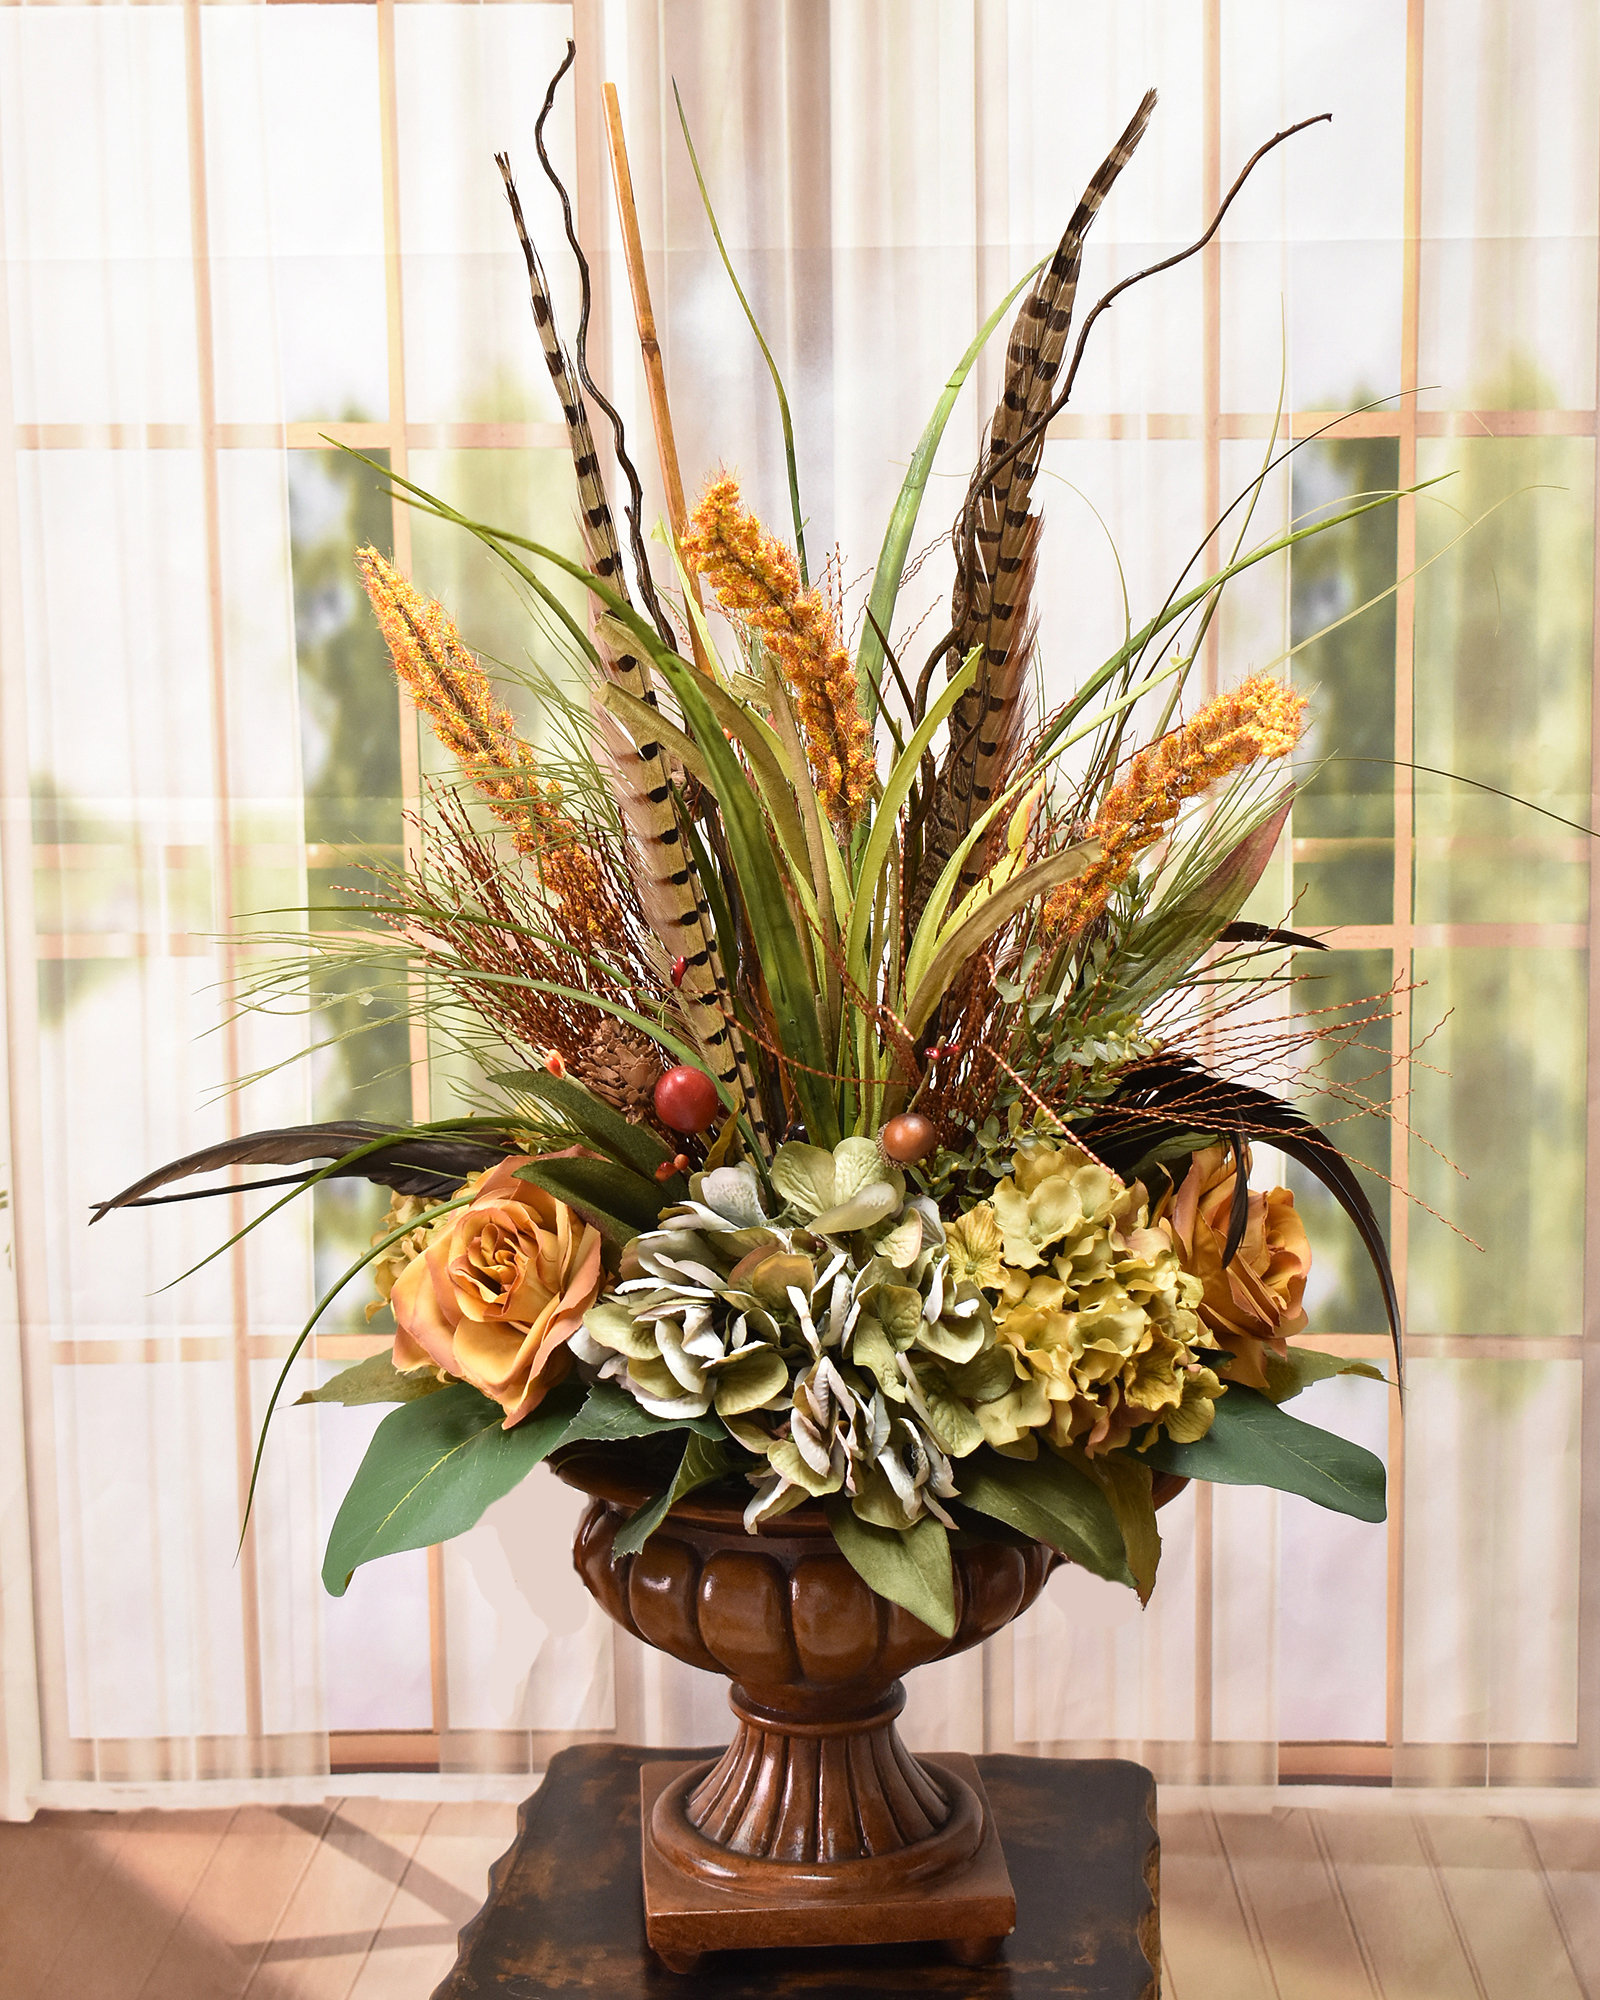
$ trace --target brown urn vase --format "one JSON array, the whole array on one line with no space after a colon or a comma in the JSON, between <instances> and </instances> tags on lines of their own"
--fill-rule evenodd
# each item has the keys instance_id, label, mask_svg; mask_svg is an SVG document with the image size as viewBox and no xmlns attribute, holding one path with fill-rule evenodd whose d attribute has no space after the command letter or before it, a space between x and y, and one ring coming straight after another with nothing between
<instances>
[{"instance_id":1,"label":"brown urn vase","mask_svg":"<svg viewBox=\"0 0 1600 2000\"><path fill-rule=\"evenodd\" d=\"M942 1937L955 1956L974 1962L990 1954L1014 1922L1014 1902L975 1768L966 1757L913 1757L895 1729L907 1671L990 1638L1032 1604L1061 1556L1041 1543L1001 1536L953 1548L956 1628L948 1639L870 1590L837 1548L820 1504L804 1504L753 1536L744 1530L738 1499L694 1494L679 1503L638 1554L616 1552L616 1534L652 1494L612 1452L574 1451L556 1465L559 1476L592 1496L575 1541L575 1566L593 1597L630 1633L687 1664L728 1676L736 1729L728 1749L711 1763L645 1766L644 1863L649 1940L669 1965L688 1970L696 1952L726 1944L854 1943Z\"/></svg>"}]
</instances>

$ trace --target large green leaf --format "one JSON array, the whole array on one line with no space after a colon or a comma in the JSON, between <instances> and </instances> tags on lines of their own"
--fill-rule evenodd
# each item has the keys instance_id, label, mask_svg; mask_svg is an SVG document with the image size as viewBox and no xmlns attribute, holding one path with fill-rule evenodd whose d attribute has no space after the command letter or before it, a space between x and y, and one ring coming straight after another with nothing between
<instances>
[{"instance_id":1,"label":"large green leaf","mask_svg":"<svg viewBox=\"0 0 1600 2000\"><path fill-rule=\"evenodd\" d=\"M1126 1556L1123 1533L1111 1502L1096 1480L1044 1447L1033 1461L1010 1459L988 1450L962 1462L956 1475L962 1504L1045 1542L1098 1576L1132 1586L1135 1581Z\"/></svg>"},{"instance_id":2,"label":"large green leaf","mask_svg":"<svg viewBox=\"0 0 1600 2000\"><path fill-rule=\"evenodd\" d=\"M526 1476L559 1442L579 1407L583 1392L576 1383L561 1383L530 1416L509 1430L502 1428L504 1410L464 1382L395 1409L378 1427L334 1521L323 1565L323 1584L332 1595L343 1596L356 1567L379 1557L448 1540L472 1527L487 1508Z\"/></svg>"},{"instance_id":3,"label":"large green leaf","mask_svg":"<svg viewBox=\"0 0 1600 2000\"><path fill-rule=\"evenodd\" d=\"M1164 1439L1142 1455L1152 1467L1206 1482L1268 1486L1305 1497L1327 1508L1373 1523L1386 1519L1384 1462L1362 1447L1292 1416L1244 1385L1232 1385L1217 1402L1215 1420L1205 1438L1179 1446Z\"/></svg>"},{"instance_id":4,"label":"large green leaf","mask_svg":"<svg viewBox=\"0 0 1600 2000\"><path fill-rule=\"evenodd\" d=\"M634 1398L611 1382L596 1382L581 1409L573 1417L558 1441L562 1446L582 1441L607 1442L648 1436L674 1430L690 1429L707 1438L720 1439L727 1435L722 1424L711 1415L695 1418L661 1418L644 1409Z\"/></svg>"},{"instance_id":5,"label":"large green leaf","mask_svg":"<svg viewBox=\"0 0 1600 2000\"><path fill-rule=\"evenodd\" d=\"M672 1506L689 1493L722 1477L729 1469L732 1459L726 1445L691 1432L686 1440L682 1460L668 1489L632 1516L615 1537L614 1546L618 1554L636 1553L664 1521Z\"/></svg>"},{"instance_id":6,"label":"large green leaf","mask_svg":"<svg viewBox=\"0 0 1600 2000\"><path fill-rule=\"evenodd\" d=\"M615 1161L653 1183L654 1172L673 1157L672 1149L648 1126L633 1124L573 1078L556 1076L542 1067L499 1074L489 1080L502 1087L512 1088L550 1104L574 1128ZM671 1198L685 1199L688 1187L680 1181L681 1193Z\"/></svg>"},{"instance_id":7,"label":"large green leaf","mask_svg":"<svg viewBox=\"0 0 1600 2000\"><path fill-rule=\"evenodd\" d=\"M954 1584L948 1532L936 1518L926 1515L907 1530L893 1530L862 1521L842 1494L827 1502L828 1518L836 1543L850 1564L875 1593L902 1606L943 1638L953 1637L955 1629Z\"/></svg>"}]
</instances>

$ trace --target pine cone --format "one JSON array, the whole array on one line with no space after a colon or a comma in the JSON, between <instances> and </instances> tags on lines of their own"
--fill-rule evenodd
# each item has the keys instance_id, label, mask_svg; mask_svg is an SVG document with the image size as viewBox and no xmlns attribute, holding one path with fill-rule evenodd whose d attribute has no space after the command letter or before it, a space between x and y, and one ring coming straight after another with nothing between
<instances>
[{"instance_id":1,"label":"pine cone","mask_svg":"<svg viewBox=\"0 0 1600 2000\"><path fill-rule=\"evenodd\" d=\"M645 1035L608 1016L592 1032L581 1056L572 1066L576 1077L598 1097L624 1115L631 1123L643 1123L652 1117L654 1088L663 1071L658 1049Z\"/></svg>"}]
</instances>

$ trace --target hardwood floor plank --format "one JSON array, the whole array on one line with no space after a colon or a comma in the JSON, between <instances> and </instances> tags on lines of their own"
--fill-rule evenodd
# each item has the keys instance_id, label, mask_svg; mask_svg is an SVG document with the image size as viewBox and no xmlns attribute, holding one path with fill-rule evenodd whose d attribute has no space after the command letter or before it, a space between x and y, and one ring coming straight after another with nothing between
<instances>
[{"instance_id":1,"label":"hardwood floor plank","mask_svg":"<svg viewBox=\"0 0 1600 2000\"><path fill-rule=\"evenodd\" d=\"M1525 1822L1568 1947L1570 1958L1588 2000L1600 2000L1600 1819L1552 1818Z\"/></svg>"},{"instance_id":2,"label":"hardwood floor plank","mask_svg":"<svg viewBox=\"0 0 1600 2000\"><path fill-rule=\"evenodd\" d=\"M1436 1862L1459 1929L1474 1962L1488 2000L1585 2000L1532 1839L1522 1821L1509 1816L1423 1815L1422 1836Z\"/></svg>"},{"instance_id":3,"label":"hardwood floor plank","mask_svg":"<svg viewBox=\"0 0 1600 2000\"><path fill-rule=\"evenodd\" d=\"M63 1954L85 1912L94 1910L98 1885L109 1871L128 1829L117 1815L42 1812L31 1823L0 1825L0 1867L4 1898L0 1898L0 1992L10 2000L37 2000L46 1993L50 1971Z\"/></svg>"},{"instance_id":4,"label":"hardwood floor plank","mask_svg":"<svg viewBox=\"0 0 1600 2000\"><path fill-rule=\"evenodd\" d=\"M343 1800L325 1825L314 1856L293 1891L245 1993L252 2000L276 2000L286 1987L295 2000L346 2000L435 1808L422 1802L369 1800ZM309 1809L280 1808L285 1817L304 1827Z\"/></svg>"},{"instance_id":5,"label":"hardwood floor plank","mask_svg":"<svg viewBox=\"0 0 1600 2000\"><path fill-rule=\"evenodd\" d=\"M1160 1814L1163 1947L1183 2000L1287 2000L1275 1987L1240 1897L1212 1814L1203 1810Z\"/></svg>"},{"instance_id":6,"label":"hardwood floor plank","mask_svg":"<svg viewBox=\"0 0 1600 2000\"><path fill-rule=\"evenodd\" d=\"M300 1825L268 1807L244 1807L237 1812L194 1891L182 1925L139 1990L139 2000L239 2000L250 1986L292 1895L317 1852L323 1828L333 1817L332 1806L311 1809ZM255 1985L256 2000L297 2000L290 1976L280 1973Z\"/></svg>"},{"instance_id":7,"label":"hardwood floor plank","mask_svg":"<svg viewBox=\"0 0 1600 2000\"><path fill-rule=\"evenodd\" d=\"M1334 1876L1315 1837L1311 1813L1287 1808L1265 1813L1215 1814L1218 1836L1231 1865L1233 1879L1256 1932L1281 2000L1380 2000Z\"/></svg>"},{"instance_id":8,"label":"hardwood floor plank","mask_svg":"<svg viewBox=\"0 0 1600 2000\"><path fill-rule=\"evenodd\" d=\"M1320 1815L1320 1830L1353 1922L1384 2000L1488 2000L1458 1937L1454 1919L1411 1816L1343 1808Z\"/></svg>"},{"instance_id":9,"label":"hardwood floor plank","mask_svg":"<svg viewBox=\"0 0 1600 2000\"><path fill-rule=\"evenodd\" d=\"M180 1927L194 1891L231 1822L232 1811L167 1813L153 1810L131 1814L108 1867L96 1885L91 1902L76 1909L66 1948L50 1970L47 1991L77 2000L126 2000L136 1994Z\"/></svg>"},{"instance_id":10,"label":"hardwood floor plank","mask_svg":"<svg viewBox=\"0 0 1600 2000\"><path fill-rule=\"evenodd\" d=\"M486 1895L488 1867L510 1846L515 1832L517 1806L500 1802L451 1802L438 1808L423 1835L351 1991L350 2000L412 2000L431 1992L455 1964L458 1930L478 1909Z\"/></svg>"}]
</instances>

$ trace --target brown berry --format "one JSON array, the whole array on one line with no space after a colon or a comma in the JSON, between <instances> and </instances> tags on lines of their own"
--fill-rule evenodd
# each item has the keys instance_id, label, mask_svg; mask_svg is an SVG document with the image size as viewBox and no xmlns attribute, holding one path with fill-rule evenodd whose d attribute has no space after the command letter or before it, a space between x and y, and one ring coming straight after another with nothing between
<instances>
[{"instance_id":1,"label":"brown berry","mask_svg":"<svg viewBox=\"0 0 1600 2000\"><path fill-rule=\"evenodd\" d=\"M921 1114L912 1112L900 1114L886 1123L880 1134L880 1142L887 1157L898 1164L909 1165L921 1161L933 1151L937 1143L937 1129L932 1120Z\"/></svg>"}]
</instances>

